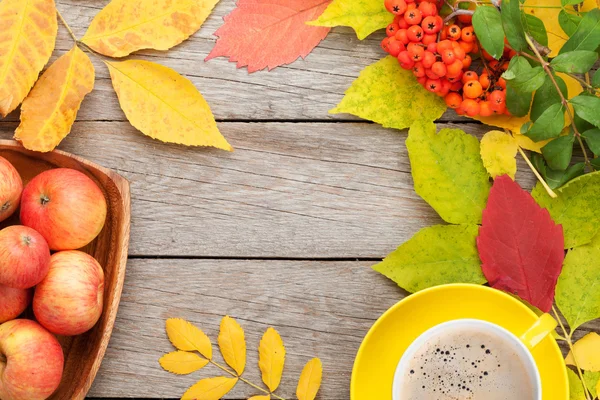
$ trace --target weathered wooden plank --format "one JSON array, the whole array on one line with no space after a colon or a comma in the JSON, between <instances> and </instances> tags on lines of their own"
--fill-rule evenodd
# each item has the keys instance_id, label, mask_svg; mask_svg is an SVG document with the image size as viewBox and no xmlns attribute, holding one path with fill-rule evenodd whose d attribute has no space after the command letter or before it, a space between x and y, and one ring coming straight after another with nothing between
<instances>
[{"instance_id":1,"label":"weathered wooden plank","mask_svg":"<svg viewBox=\"0 0 600 400\"><path fill-rule=\"evenodd\" d=\"M149 139L124 122L82 122L75 125L72 133L60 147L117 171L132 182L132 235L130 255L176 256L312 258L381 258L421 228L441 222L438 216L414 191L405 144L406 132L383 129L374 124L360 123L220 123L220 129L237 150L231 153L214 150L194 149L165 144ZM533 186L533 177L522 162L520 182L527 187ZM487 128L477 124L461 124L460 128L480 136ZM9 138L15 124L4 123L0 125L0 137ZM440 124L440 128L458 126Z\"/></svg>"},{"instance_id":2,"label":"weathered wooden plank","mask_svg":"<svg viewBox=\"0 0 600 400\"><path fill-rule=\"evenodd\" d=\"M378 44L383 34L376 34L364 41L359 41L352 30L345 28L335 28L327 38L305 61L299 60L291 65L278 68L270 72L263 71L249 75L245 69L237 70L234 63L230 63L224 58L216 59L206 63L203 61L213 47L216 38L212 35L222 23L222 18L234 8L235 0L222 0L199 32L183 44L168 52L142 51L134 57L158 62L173 68L187 77L199 88L211 106L217 119L221 120L260 119L276 120L339 119L357 119L349 115L328 115L328 110L332 109L342 98L344 92L364 67L380 59L385 55ZM97 73L96 87L93 93L87 97L79 114L79 120L125 120L124 114L120 110L110 82L108 72L99 57L92 57ZM82 37L95 14L106 4L109 0L57 0L58 7L78 37ZM73 41L62 26L53 59L73 46ZM444 120L461 120L452 111L443 116ZM14 112L8 120L18 120L18 112Z\"/></svg>"},{"instance_id":3,"label":"weathered wooden plank","mask_svg":"<svg viewBox=\"0 0 600 400\"><path fill-rule=\"evenodd\" d=\"M273 326L282 334L288 353L280 395L287 399L295 398L294 389L303 364L313 357L320 357L324 364L324 384L319 399L347 400L353 361L363 337L377 318L406 294L393 283L371 270L369 262L201 260L137 260L130 260L120 311L107 354L90 395L94 397L121 397L176 398L200 378L221 375L213 365L189 376L173 376L161 370L156 360L163 354L172 350L164 331L164 321L171 317L186 318L201 327L215 343L221 316L228 314L236 318L246 330L249 357L245 377L256 383L260 382L256 351L260 337L268 326ZM256 393L242 383L226 398L245 399ZM600 322L585 325L582 334L591 329L600 329Z\"/></svg>"}]
</instances>

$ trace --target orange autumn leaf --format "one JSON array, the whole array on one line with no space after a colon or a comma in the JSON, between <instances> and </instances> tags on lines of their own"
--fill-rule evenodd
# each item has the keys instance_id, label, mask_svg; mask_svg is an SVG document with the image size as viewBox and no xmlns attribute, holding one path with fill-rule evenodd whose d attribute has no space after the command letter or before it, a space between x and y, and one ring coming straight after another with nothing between
<instances>
[{"instance_id":1,"label":"orange autumn leaf","mask_svg":"<svg viewBox=\"0 0 600 400\"><path fill-rule=\"evenodd\" d=\"M141 49L167 50L185 40L198 30L210 14L212 10L219 0L163 0L147 1L113 0L96 15L81 41L96 51L107 56L116 57L122 57Z\"/></svg>"},{"instance_id":2,"label":"orange autumn leaf","mask_svg":"<svg viewBox=\"0 0 600 400\"><path fill-rule=\"evenodd\" d=\"M297 387L296 394L299 400L314 400L318 392L321 385L323 368L320 359L314 358L307 363L303 369Z\"/></svg>"},{"instance_id":3,"label":"orange autumn leaf","mask_svg":"<svg viewBox=\"0 0 600 400\"><path fill-rule=\"evenodd\" d=\"M266 68L270 70L278 66L291 63L300 57L305 58L329 33L330 28L310 26L305 23L314 20L326 9L331 0L238 0L236 8L224 18L225 24L216 31L215 35L219 37L215 46L206 59L207 61L216 57L227 56L231 62L237 62L238 69L247 66L250 73Z\"/></svg>"},{"instance_id":4,"label":"orange autumn leaf","mask_svg":"<svg viewBox=\"0 0 600 400\"><path fill-rule=\"evenodd\" d=\"M76 46L54 62L44 73L24 101L21 110L21 123L15 133L15 139L21 142L26 149L42 152L52 151L69 133L74 122L81 103L86 95L92 91L94 84L94 68L88 56Z\"/></svg>"},{"instance_id":5,"label":"orange autumn leaf","mask_svg":"<svg viewBox=\"0 0 600 400\"><path fill-rule=\"evenodd\" d=\"M4 117L18 106L27 95L38 78L40 72L48 61L54 49L57 32L57 18L54 0L1 0L0 5L0 116Z\"/></svg>"},{"instance_id":6,"label":"orange autumn leaf","mask_svg":"<svg viewBox=\"0 0 600 400\"><path fill-rule=\"evenodd\" d=\"M279 385L282 377L286 351L282 340L278 332L274 328L269 327L261 339L259 346L259 365L262 375L262 380L271 392L275 391Z\"/></svg>"}]
</instances>

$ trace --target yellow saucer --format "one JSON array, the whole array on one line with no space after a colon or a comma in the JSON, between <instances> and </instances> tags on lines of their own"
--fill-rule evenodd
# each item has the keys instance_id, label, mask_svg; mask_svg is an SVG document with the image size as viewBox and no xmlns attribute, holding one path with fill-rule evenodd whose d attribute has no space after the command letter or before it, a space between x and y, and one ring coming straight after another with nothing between
<instances>
[{"instance_id":1,"label":"yellow saucer","mask_svg":"<svg viewBox=\"0 0 600 400\"><path fill-rule=\"evenodd\" d=\"M518 336L522 335L538 318L531 310L514 298L500 291L483 286L464 284L454 284L434 287L409 296L392 307L381 316L367 334L358 352L353 369L351 384L351 400L387 400L392 398L392 387L395 370L402 355L411 342L431 327L450 320L469 318L484 320L500 325ZM541 376L543 400L566 400L570 397L567 373L561 352L554 338L547 336L532 352Z\"/></svg>"}]
</instances>

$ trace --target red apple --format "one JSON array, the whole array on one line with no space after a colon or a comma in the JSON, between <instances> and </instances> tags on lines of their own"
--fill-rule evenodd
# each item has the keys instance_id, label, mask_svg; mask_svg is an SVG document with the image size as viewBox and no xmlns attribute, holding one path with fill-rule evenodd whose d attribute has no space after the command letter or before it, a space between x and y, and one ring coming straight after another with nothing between
<instances>
[{"instance_id":1,"label":"red apple","mask_svg":"<svg viewBox=\"0 0 600 400\"><path fill-rule=\"evenodd\" d=\"M34 321L22 319L17 319L0 325L0 400L43 400L49 397L58 387L62 378L64 363L64 357L62 349L56 338Z\"/></svg>"},{"instance_id":2,"label":"red apple","mask_svg":"<svg viewBox=\"0 0 600 400\"><path fill-rule=\"evenodd\" d=\"M25 289L30 288L38 284L47 274L50 262L50 251L48 245L42 235L33 229L25 226L15 225L6 228L0 231L0 284L14 288Z\"/></svg>"},{"instance_id":3,"label":"red apple","mask_svg":"<svg viewBox=\"0 0 600 400\"><path fill-rule=\"evenodd\" d=\"M72 169L61 168L46 171L37 176L27 184L23 192L21 204L21 223L34 229L41 233L52 250L67 250L78 249L90 243L101 231L106 220L107 208L106 200L103 193L93 180L81 172Z\"/></svg>"},{"instance_id":4,"label":"red apple","mask_svg":"<svg viewBox=\"0 0 600 400\"><path fill-rule=\"evenodd\" d=\"M97 261L88 254L78 251L63 251L52 255L48 274L36 288L33 303L33 308L36 318L40 324L50 331L56 334L69 336L76 335L86 332L94 326L100 317L103 308L104 276L103 270Z\"/></svg>"},{"instance_id":5,"label":"red apple","mask_svg":"<svg viewBox=\"0 0 600 400\"><path fill-rule=\"evenodd\" d=\"M0 285L0 324L16 318L25 311L25 310L30 303L32 298L32 294L30 290L10 288L6 286Z\"/></svg>"},{"instance_id":6,"label":"red apple","mask_svg":"<svg viewBox=\"0 0 600 400\"><path fill-rule=\"evenodd\" d=\"M22 179L17 171L9 161L2 157L0 157L0 221L3 221L12 215L18 207L23 187Z\"/></svg>"}]
</instances>

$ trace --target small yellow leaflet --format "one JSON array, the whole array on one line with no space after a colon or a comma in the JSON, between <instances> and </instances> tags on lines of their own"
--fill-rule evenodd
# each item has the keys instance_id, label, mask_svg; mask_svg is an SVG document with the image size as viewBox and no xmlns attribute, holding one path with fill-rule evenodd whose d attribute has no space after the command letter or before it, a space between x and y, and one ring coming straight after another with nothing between
<instances>
[{"instance_id":1,"label":"small yellow leaflet","mask_svg":"<svg viewBox=\"0 0 600 400\"><path fill-rule=\"evenodd\" d=\"M269 327L261 339L259 346L259 367L262 373L262 380L269 389L272 392L276 390L280 383L283 371L285 359L285 348L282 340L278 332L274 328Z\"/></svg>"},{"instance_id":2,"label":"small yellow leaflet","mask_svg":"<svg viewBox=\"0 0 600 400\"><path fill-rule=\"evenodd\" d=\"M320 359L314 358L306 364L301 374L297 387L296 394L299 400L314 400L321 385L323 368Z\"/></svg>"},{"instance_id":3,"label":"small yellow leaflet","mask_svg":"<svg viewBox=\"0 0 600 400\"><path fill-rule=\"evenodd\" d=\"M195 353L183 351L176 351L169 353L160 358L159 362L163 369L172 373L182 375L194 372L206 366L209 362L208 360L199 356Z\"/></svg>"},{"instance_id":4,"label":"small yellow leaflet","mask_svg":"<svg viewBox=\"0 0 600 400\"><path fill-rule=\"evenodd\" d=\"M212 348L210 340L204 332L189 322L178 318L171 318L166 321L166 329L168 337L174 346L180 350L189 351L197 351L205 357L211 360L212 356Z\"/></svg>"},{"instance_id":5,"label":"small yellow leaflet","mask_svg":"<svg viewBox=\"0 0 600 400\"><path fill-rule=\"evenodd\" d=\"M241 326L232 318L226 315L222 320L220 326L220 330L218 338L218 343L224 359L230 367L231 366L239 376L244 372L246 362L246 345L244 332Z\"/></svg>"},{"instance_id":6,"label":"small yellow leaflet","mask_svg":"<svg viewBox=\"0 0 600 400\"><path fill-rule=\"evenodd\" d=\"M213 378L202 379L187 390L181 399L184 400L218 400L225 396L238 382L238 378L217 377Z\"/></svg>"}]
</instances>

